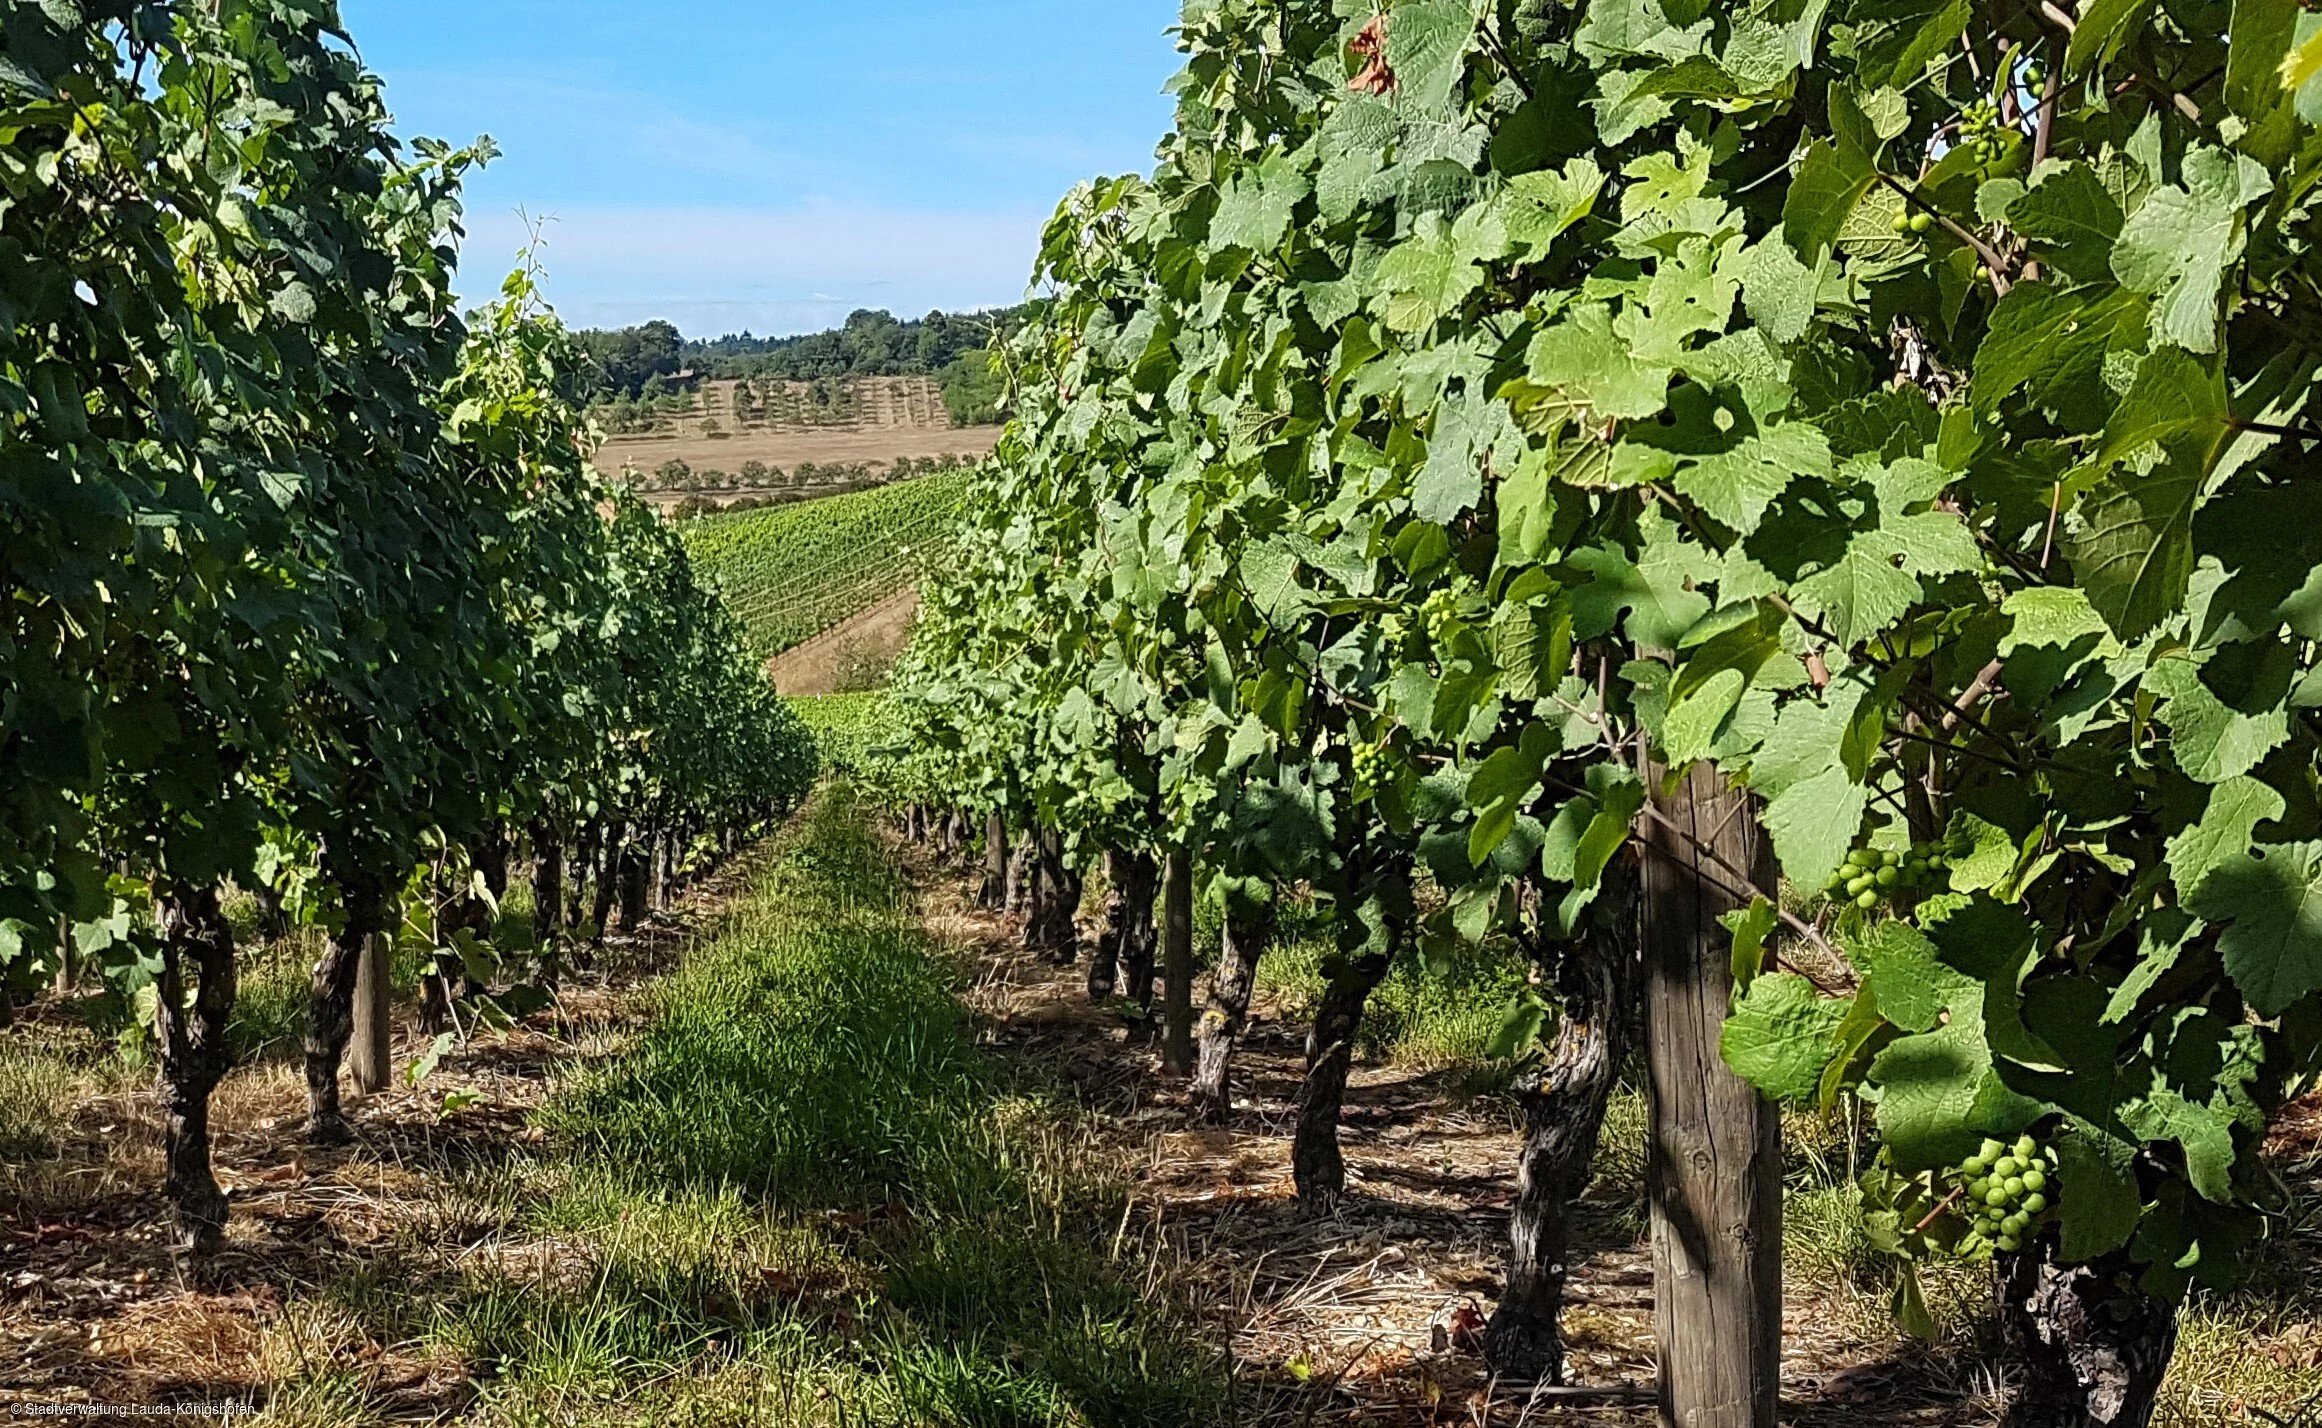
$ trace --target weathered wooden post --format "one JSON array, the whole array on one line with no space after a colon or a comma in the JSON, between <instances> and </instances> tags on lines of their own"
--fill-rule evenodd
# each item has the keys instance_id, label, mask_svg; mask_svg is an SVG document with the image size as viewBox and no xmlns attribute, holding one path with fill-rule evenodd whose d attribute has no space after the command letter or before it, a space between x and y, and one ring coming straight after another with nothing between
<instances>
[{"instance_id":1,"label":"weathered wooden post","mask_svg":"<svg viewBox=\"0 0 2322 1428\"><path fill-rule=\"evenodd\" d=\"M1727 788L1713 767L1699 763L1666 794L1656 792L1644 824L1642 921L1651 1111L1648 1175L1655 1271L1661 1422L1674 1428L1776 1428L1782 1324L1780 1127L1777 1110L1724 1065L1718 1045L1731 1000L1730 938L1716 919L1742 902L1732 892L1750 879L1769 890L1776 885L1771 851L1749 794Z\"/></svg>"}]
</instances>

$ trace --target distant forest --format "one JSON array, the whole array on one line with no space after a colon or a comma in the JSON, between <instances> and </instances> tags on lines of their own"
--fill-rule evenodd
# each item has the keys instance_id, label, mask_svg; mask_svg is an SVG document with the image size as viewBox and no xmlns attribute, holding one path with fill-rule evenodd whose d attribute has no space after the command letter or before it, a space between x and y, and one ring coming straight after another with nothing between
<instances>
[{"instance_id":1,"label":"distant forest","mask_svg":"<svg viewBox=\"0 0 2322 1428\"><path fill-rule=\"evenodd\" d=\"M704 380L759 379L809 381L818 379L923 375L937 377L955 420L967 426L997 420L1004 395L1004 382L993 370L986 352L993 335L1018 321L1022 308L971 314L932 312L920 319L900 320L885 311L857 310L841 328L793 337L759 338L748 333L688 341L673 324L658 320L622 330L583 330L575 336L598 370L594 399L607 403L621 397L650 403Z\"/></svg>"}]
</instances>

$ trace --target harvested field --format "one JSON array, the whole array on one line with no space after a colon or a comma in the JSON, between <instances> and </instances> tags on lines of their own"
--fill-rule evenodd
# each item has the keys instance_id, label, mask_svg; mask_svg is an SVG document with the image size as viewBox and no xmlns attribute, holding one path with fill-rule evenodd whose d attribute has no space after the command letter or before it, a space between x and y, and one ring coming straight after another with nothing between
<instances>
[{"instance_id":1,"label":"harvested field","mask_svg":"<svg viewBox=\"0 0 2322 1428\"><path fill-rule=\"evenodd\" d=\"M705 382L695 412L665 420L664 428L649 435L613 435L596 455L598 468L611 476L628 469L648 475L670 460L682 460L698 472L715 470L737 475L744 463L755 460L788 473L801 464L879 463L955 455L967 460L989 454L997 444L1001 427L956 428L929 378L879 378L841 383L851 394L810 421L798 417L815 409L807 402L769 408L775 419L759 423L735 417L733 382ZM688 492L665 493L668 501L681 500ZM804 391L813 384L794 383L787 386ZM707 434L713 421L718 435Z\"/></svg>"}]
</instances>

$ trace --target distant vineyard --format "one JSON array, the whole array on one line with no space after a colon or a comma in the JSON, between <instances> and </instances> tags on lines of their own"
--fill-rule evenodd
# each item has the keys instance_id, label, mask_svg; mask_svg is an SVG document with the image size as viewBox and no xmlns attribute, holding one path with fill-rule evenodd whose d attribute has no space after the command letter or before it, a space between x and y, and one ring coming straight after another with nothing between
<instances>
[{"instance_id":1,"label":"distant vineyard","mask_svg":"<svg viewBox=\"0 0 2322 1428\"><path fill-rule=\"evenodd\" d=\"M799 644L872 605L917 578L931 549L941 549L951 540L971 475L965 471L932 476L818 501L745 514L707 517L686 524L685 543L698 565L720 587L759 655L769 657Z\"/></svg>"},{"instance_id":2,"label":"distant vineyard","mask_svg":"<svg viewBox=\"0 0 2322 1428\"><path fill-rule=\"evenodd\" d=\"M886 732L884 695L877 693L859 693L788 699L784 701L814 735L825 766L842 774L859 777L871 771L866 755Z\"/></svg>"}]
</instances>

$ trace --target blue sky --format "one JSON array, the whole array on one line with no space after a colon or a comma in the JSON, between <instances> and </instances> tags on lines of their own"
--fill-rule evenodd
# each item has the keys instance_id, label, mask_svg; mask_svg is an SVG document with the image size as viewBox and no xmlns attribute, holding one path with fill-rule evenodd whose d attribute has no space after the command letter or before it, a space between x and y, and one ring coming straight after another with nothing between
<instances>
[{"instance_id":1,"label":"blue sky","mask_svg":"<svg viewBox=\"0 0 2322 1428\"><path fill-rule=\"evenodd\" d=\"M1176 17L1175 0L812 0L751 4L725 0L341 0L344 18L368 64L385 77L399 133L463 141L489 133L504 155L471 185L463 290L487 295L525 238L525 213L547 223L548 293L571 323L603 327L665 316L690 335L802 332L836 324L857 307L883 307L904 315L1013 302L1024 293L1041 224L1070 185L1093 174L1146 169L1172 110L1161 90L1179 60L1165 31Z\"/></svg>"}]
</instances>

